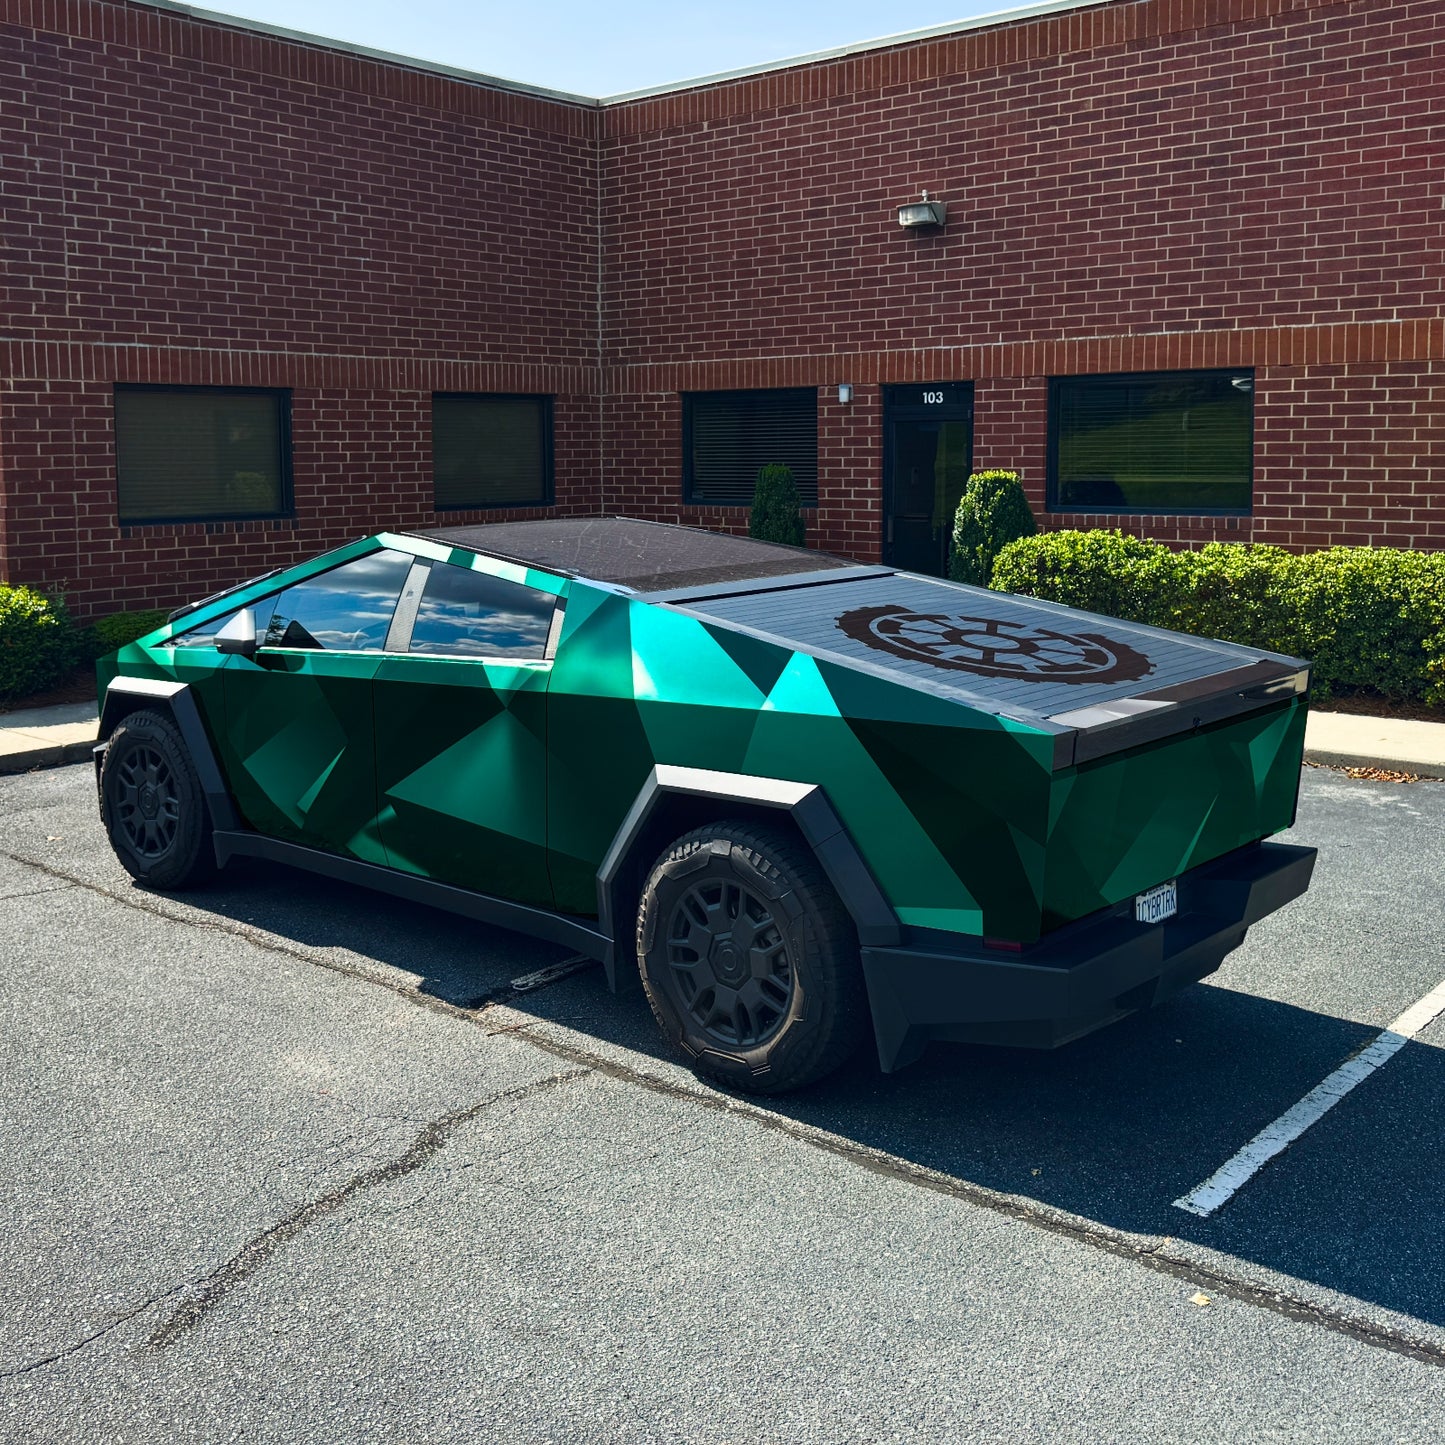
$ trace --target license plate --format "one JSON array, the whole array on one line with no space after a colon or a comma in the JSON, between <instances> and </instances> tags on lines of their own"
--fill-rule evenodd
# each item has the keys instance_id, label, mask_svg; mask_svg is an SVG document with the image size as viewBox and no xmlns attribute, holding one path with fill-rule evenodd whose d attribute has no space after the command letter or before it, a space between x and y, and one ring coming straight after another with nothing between
<instances>
[{"instance_id":1,"label":"license plate","mask_svg":"<svg viewBox=\"0 0 1445 1445\"><path fill-rule=\"evenodd\" d=\"M1173 880L1135 896L1135 917L1138 922L1152 924L1174 916L1177 912L1177 880Z\"/></svg>"}]
</instances>

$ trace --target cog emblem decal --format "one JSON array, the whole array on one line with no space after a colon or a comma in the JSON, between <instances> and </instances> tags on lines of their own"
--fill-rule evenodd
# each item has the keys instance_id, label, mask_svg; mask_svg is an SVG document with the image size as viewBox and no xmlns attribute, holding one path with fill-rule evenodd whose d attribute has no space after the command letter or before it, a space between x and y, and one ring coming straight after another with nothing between
<instances>
[{"instance_id":1,"label":"cog emblem decal","mask_svg":"<svg viewBox=\"0 0 1445 1445\"><path fill-rule=\"evenodd\" d=\"M837 626L852 639L896 657L983 676L1052 683L1108 683L1141 679L1153 669L1148 658L1124 642L1091 633L1070 634L1011 621L949 612L918 612L906 607L885 605L855 609L838 618Z\"/></svg>"}]
</instances>

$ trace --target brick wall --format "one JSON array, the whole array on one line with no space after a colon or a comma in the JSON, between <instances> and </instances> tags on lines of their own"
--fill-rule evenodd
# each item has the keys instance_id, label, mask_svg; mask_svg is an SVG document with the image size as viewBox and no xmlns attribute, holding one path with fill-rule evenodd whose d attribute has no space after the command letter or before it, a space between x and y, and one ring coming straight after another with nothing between
<instances>
[{"instance_id":1,"label":"brick wall","mask_svg":"<svg viewBox=\"0 0 1445 1445\"><path fill-rule=\"evenodd\" d=\"M380 526L431 523L428 395L435 389L555 393L558 511L622 511L738 530L745 512L681 503L681 391L760 386L819 387L820 498L808 526L816 544L874 559L881 543L882 386L897 382L974 381L976 463L1020 468L1036 507L1044 498L1047 377L1073 373L1239 366L1256 372L1256 507L1251 519L1127 518L1123 525L1184 545L1220 537L1312 545L1336 541L1445 546L1440 373L1445 364L1445 178L1438 164L1445 10L1436 0L1124 0L600 108L484 85L115 0L0 0L0 575L68 589L80 612L175 601ZM110 388L123 381L284 386L294 396L295 520L121 529L116 521ZM925 186L950 204L942 233L904 232L892 213ZM1115 525L1119 517L1065 515L1047 525Z\"/></svg>"},{"instance_id":2,"label":"brick wall","mask_svg":"<svg viewBox=\"0 0 1445 1445\"><path fill-rule=\"evenodd\" d=\"M1258 477L1254 518L1045 517L1046 525L1120 525L1171 541L1381 542L1439 547L1445 494L1432 375L1445 360L1445 175L1438 164L1445 6L1401 0L1135 0L862 54L643 100L606 110L603 139L607 386L617 392L854 382L868 427L834 426L826 389L821 394L819 543L876 556L879 522L878 384L975 379L976 463L1020 468L1036 508L1044 505L1048 375L1237 365L1256 370ZM676 499L678 462L655 450L663 437L631 437L636 472L659 481L648 506ZM893 210L925 188L950 203L943 232L902 231Z\"/></svg>"},{"instance_id":3,"label":"brick wall","mask_svg":"<svg viewBox=\"0 0 1445 1445\"><path fill-rule=\"evenodd\" d=\"M385 525L431 523L429 396L434 389L557 393L556 492L560 509L595 508L598 487L595 108L520 95L111 0L0 0L0 477L0 575L65 588L82 615L128 605L168 604ZM295 521L119 527L117 523L110 398L114 381L275 386L293 390Z\"/></svg>"}]
</instances>

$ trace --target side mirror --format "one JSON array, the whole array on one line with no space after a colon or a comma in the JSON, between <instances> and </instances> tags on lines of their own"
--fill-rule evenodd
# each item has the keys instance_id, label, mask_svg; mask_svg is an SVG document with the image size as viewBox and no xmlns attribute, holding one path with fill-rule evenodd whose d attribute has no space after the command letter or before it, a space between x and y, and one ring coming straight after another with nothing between
<instances>
[{"instance_id":1,"label":"side mirror","mask_svg":"<svg viewBox=\"0 0 1445 1445\"><path fill-rule=\"evenodd\" d=\"M255 655L258 645L256 618L252 609L243 607L216 635L216 648L221 653L251 657Z\"/></svg>"}]
</instances>

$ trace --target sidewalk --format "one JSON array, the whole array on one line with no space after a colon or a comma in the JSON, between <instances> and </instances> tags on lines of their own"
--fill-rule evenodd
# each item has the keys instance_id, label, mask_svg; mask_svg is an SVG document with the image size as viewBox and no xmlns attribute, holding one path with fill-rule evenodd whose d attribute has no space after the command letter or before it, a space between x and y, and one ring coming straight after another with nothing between
<instances>
[{"instance_id":1,"label":"sidewalk","mask_svg":"<svg viewBox=\"0 0 1445 1445\"><path fill-rule=\"evenodd\" d=\"M1368 767L1411 773L1430 778L1445 778L1445 723L1400 720L1323 711L1310 713L1307 727L1305 761L1341 766ZM82 703L0 714L0 775L88 759L97 734L96 704Z\"/></svg>"},{"instance_id":2,"label":"sidewalk","mask_svg":"<svg viewBox=\"0 0 1445 1445\"><path fill-rule=\"evenodd\" d=\"M97 708L94 701L0 713L0 774L23 772L35 768L85 760L90 756L97 734Z\"/></svg>"}]
</instances>

